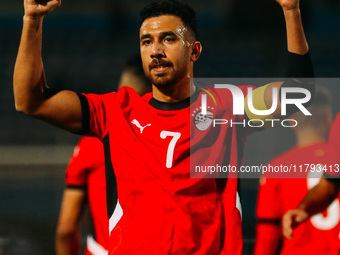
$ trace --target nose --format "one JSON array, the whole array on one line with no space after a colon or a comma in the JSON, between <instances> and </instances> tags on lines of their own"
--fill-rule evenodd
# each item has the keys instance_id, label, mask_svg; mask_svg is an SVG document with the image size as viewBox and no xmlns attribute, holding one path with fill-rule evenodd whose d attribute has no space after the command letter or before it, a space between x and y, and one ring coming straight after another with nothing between
<instances>
[{"instance_id":1,"label":"nose","mask_svg":"<svg viewBox=\"0 0 340 255\"><path fill-rule=\"evenodd\" d=\"M161 58L165 57L165 54L164 49L161 43L154 42L152 46L151 52L151 56L149 57L154 58Z\"/></svg>"}]
</instances>

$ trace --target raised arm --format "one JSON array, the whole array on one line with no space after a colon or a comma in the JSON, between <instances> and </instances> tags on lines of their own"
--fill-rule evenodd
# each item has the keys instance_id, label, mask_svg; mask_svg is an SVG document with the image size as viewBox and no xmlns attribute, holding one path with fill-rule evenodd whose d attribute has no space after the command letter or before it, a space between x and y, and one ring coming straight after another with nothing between
<instances>
[{"instance_id":1,"label":"raised arm","mask_svg":"<svg viewBox=\"0 0 340 255\"><path fill-rule=\"evenodd\" d=\"M61 91L57 92L48 88L46 83L41 53L42 45L42 27L44 16L61 5L61 0L46 0L42 1L34 0L24 0L25 14L23 18L23 27L21 39L14 71L13 84L15 104L17 111L22 112L33 117L43 120L66 130L76 132L82 128L82 114L80 101L77 94L71 91Z\"/></svg>"},{"instance_id":2,"label":"raised arm","mask_svg":"<svg viewBox=\"0 0 340 255\"><path fill-rule=\"evenodd\" d=\"M309 50L302 23L300 9L299 4L299 0L276 0L281 5L284 15L286 24L287 42L287 47L289 52L297 54L302 55L306 54Z\"/></svg>"},{"instance_id":3,"label":"raised arm","mask_svg":"<svg viewBox=\"0 0 340 255\"><path fill-rule=\"evenodd\" d=\"M287 79L283 82L275 82L271 83L264 88L255 90L252 97L264 98L256 101L264 102L259 105L265 105L266 109L270 109L272 105L273 92L273 88L277 88L277 93L278 103L275 112L268 116L261 116L264 118L281 118L283 117L281 113L280 91L282 87L296 87L308 89L311 93L313 99L314 87L314 80L300 79L298 78L309 78L314 76L313 69L309 53L309 49L302 23L299 4L299 0L276 0L280 5L283 11L286 25L287 46L288 54L288 58L286 70L286 75ZM298 111L298 107L288 107L286 116L290 115ZM312 100L311 100L304 106L306 107L311 104ZM247 116L255 119L259 116L251 116ZM298 98L302 96L299 94Z\"/></svg>"}]
</instances>

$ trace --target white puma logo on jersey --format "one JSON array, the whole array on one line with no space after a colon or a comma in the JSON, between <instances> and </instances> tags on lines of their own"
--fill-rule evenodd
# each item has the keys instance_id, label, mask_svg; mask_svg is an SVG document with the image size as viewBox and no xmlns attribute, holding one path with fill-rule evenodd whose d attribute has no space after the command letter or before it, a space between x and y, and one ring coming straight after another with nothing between
<instances>
[{"instance_id":1,"label":"white puma logo on jersey","mask_svg":"<svg viewBox=\"0 0 340 255\"><path fill-rule=\"evenodd\" d=\"M140 126L142 125L137 121L139 120L134 119L131 123L135 125L140 129L140 133L143 133L143 131L147 126L151 126L151 124L148 124L143 127L144 126Z\"/></svg>"}]
</instances>

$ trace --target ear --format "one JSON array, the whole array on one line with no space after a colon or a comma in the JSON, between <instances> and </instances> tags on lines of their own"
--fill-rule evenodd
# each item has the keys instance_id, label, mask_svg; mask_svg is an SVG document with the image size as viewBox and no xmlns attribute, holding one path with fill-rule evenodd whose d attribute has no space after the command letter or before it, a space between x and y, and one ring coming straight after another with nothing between
<instances>
[{"instance_id":1,"label":"ear","mask_svg":"<svg viewBox=\"0 0 340 255\"><path fill-rule=\"evenodd\" d=\"M292 120L287 120L292 129L292 130L297 131L299 127L299 125L297 124L298 123Z\"/></svg>"},{"instance_id":2,"label":"ear","mask_svg":"<svg viewBox=\"0 0 340 255\"><path fill-rule=\"evenodd\" d=\"M199 57L202 51L202 46L200 42L199 41L195 41L192 45L192 50L190 58L191 61L195 62Z\"/></svg>"}]
</instances>

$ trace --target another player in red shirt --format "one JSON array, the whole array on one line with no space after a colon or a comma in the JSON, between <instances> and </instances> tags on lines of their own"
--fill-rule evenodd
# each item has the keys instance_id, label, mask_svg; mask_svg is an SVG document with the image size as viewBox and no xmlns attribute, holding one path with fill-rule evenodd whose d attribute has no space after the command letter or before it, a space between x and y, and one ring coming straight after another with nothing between
<instances>
[{"instance_id":1,"label":"another player in red shirt","mask_svg":"<svg viewBox=\"0 0 340 255\"><path fill-rule=\"evenodd\" d=\"M329 155L334 163L332 169L328 168L318 184L312 189L307 194L299 205L295 207L296 209L289 210L283 217L282 223L283 227L283 233L286 238L290 239L294 237L297 228L310 217L315 214L320 212L332 203L335 199L339 197L340 183L339 173L340 157L340 138L339 134L340 122L340 114L338 114L333 122L329 137L328 146Z\"/></svg>"},{"instance_id":2,"label":"another player in red shirt","mask_svg":"<svg viewBox=\"0 0 340 255\"><path fill-rule=\"evenodd\" d=\"M338 254L339 217L340 211L338 198L324 212L314 216L297 228L292 239L283 238L281 226L281 219L286 211L296 208L307 193L311 189L318 183L323 173L321 170L317 173L313 173L311 168L308 173L303 173L304 177L300 175L295 178L285 178L290 176L281 176L282 178L266 178L266 174L262 177L258 193L258 198L256 212L257 221L256 230L256 238L254 250L254 255L273 255L278 254L291 255L304 253L320 255ZM313 116L304 116L300 113L294 114L293 119L297 120L299 124L294 129L298 145L272 160L269 164L272 166L289 166L292 164L296 166L308 164L327 166L333 162L329 157L327 150L327 137L331 122L332 117L331 96L327 90L317 90L313 105L308 108Z\"/></svg>"},{"instance_id":3,"label":"another player in red shirt","mask_svg":"<svg viewBox=\"0 0 340 255\"><path fill-rule=\"evenodd\" d=\"M112 194L116 192L116 185L111 183L110 176L110 171L105 177L105 164L103 143L97 138L83 136L75 148L66 172L66 177L65 181L67 186L64 192L56 235L56 251L58 255L78 254L80 246L80 225L84 211L86 202L88 201L93 221L94 229L94 236L88 236L85 254L106 255L109 245L109 225L106 194L111 198ZM132 87L140 96L151 91L151 85L144 74L140 57L137 55L129 59L126 64L122 73L119 84L118 89L122 87ZM122 215L120 205L116 206L118 211L115 216L118 221ZM114 202L118 199L113 197Z\"/></svg>"},{"instance_id":4,"label":"another player in red shirt","mask_svg":"<svg viewBox=\"0 0 340 255\"><path fill-rule=\"evenodd\" d=\"M190 164L205 166L211 163L238 167L242 159L242 150L247 132L242 127L229 124L217 129L218 133L212 128L210 115L203 116L200 109L202 93L210 94L207 100L209 112L217 118L224 118L235 121L243 121L244 115L233 115L232 94L227 92L218 98L217 89L206 86L196 86L192 81L195 61L199 58L202 48L199 38L194 11L186 5L177 1L160 1L149 4L142 12L142 24L140 28L140 49L145 75L150 79L153 86L153 92L142 97L130 89L122 89L115 93L100 95L90 94L82 95L66 90L52 92L48 89L44 78L41 54L42 22L45 15L59 6L61 2L57 0L45 1L43 5L31 0L25 0L25 12L23 32L14 73L14 91L17 110L46 121L71 132L80 132L97 137L103 142L106 155L110 155L108 167L117 183L118 200L124 212L123 217L117 222L110 217L110 254L134 254L138 255L185 254L197 255L216 254L242 255L242 233L239 201L236 178L220 179L206 177L221 177L207 173L199 173L190 178ZM303 30L298 0L278 0L283 10L286 23L288 48L292 61L289 66L292 71L288 77L309 77L313 74L308 53L308 47ZM266 108L272 105L272 89L290 86L304 87L313 90L313 86L288 78L286 82L275 82L254 90L255 97ZM277 106L272 118L279 117L281 108ZM107 209L112 212L116 209L115 205ZM244 93L247 87L242 87Z\"/></svg>"},{"instance_id":5,"label":"another player in red shirt","mask_svg":"<svg viewBox=\"0 0 340 255\"><path fill-rule=\"evenodd\" d=\"M57 254L79 254L80 242L80 228L81 216L83 216L86 201L88 201L94 226L94 237L89 235L85 254L107 254L108 246L108 238L109 234L108 227L108 221L106 205L105 165L104 162L104 151L102 142L98 138L90 137L83 137L76 146L68 167L66 173L66 180L67 187L64 192L56 235L56 250Z\"/></svg>"}]
</instances>

